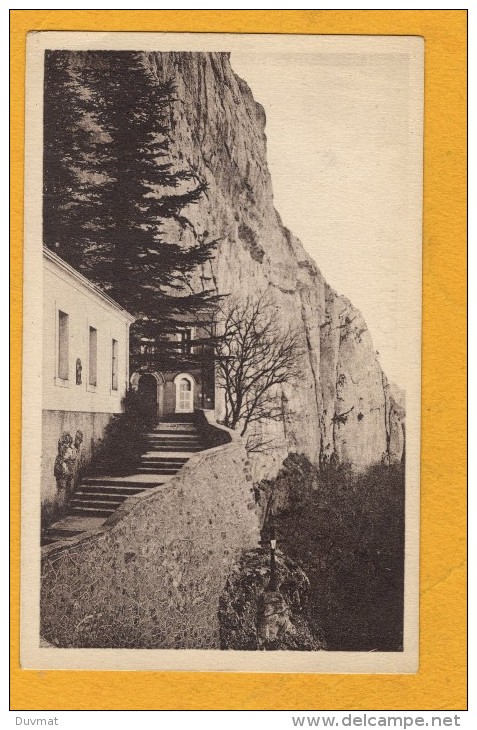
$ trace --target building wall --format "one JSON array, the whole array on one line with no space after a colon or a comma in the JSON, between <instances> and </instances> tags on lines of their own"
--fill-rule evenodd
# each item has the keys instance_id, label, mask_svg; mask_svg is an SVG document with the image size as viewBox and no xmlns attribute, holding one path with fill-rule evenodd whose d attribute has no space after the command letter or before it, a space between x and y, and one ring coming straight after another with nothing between
<instances>
[{"instance_id":1,"label":"building wall","mask_svg":"<svg viewBox=\"0 0 477 730\"><path fill-rule=\"evenodd\" d=\"M108 303L52 262L47 260L44 267L43 339L43 409L99 413L116 413L121 411L121 400L128 386L128 372L129 322L122 310ZM58 309L69 315L69 380L65 382L58 378ZM89 326L97 328L97 387L90 386L88 382L89 348ZM118 391L111 389L111 349L113 337L118 343ZM82 362L82 385L76 385L75 363L78 357Z\"/></svg>"},{"instance_id":2,"label":"building wall","mask_svg":"<svg viewBox=\"0 0 477 730\"><path fill-rule=\"evenodd\" d=\"M129 328L132 317L97 290L57 257L48 252L44 256L43 303L43 363L42 402L43 410L41 502L46 523L58 516L58 510L67 499L80 471L89 461L95 446L102 437L106 426L113 414L121 412L123 399L128 385ZM59 452L58 442L64 433L69 434L74 442L77 432L81 432L81 443L69 451L68 469L73 478L68 480L68 490L56 480L55 461ZM68 380L59 377L59 309L68 315ZM97 330L96 386L89 383L89 332L91 326ZM112 387L112 339L117 340L117 390ZM76 381L76 359L82 361L81 384Z\"/></svg>"},{"instance_id":3,"label":"building wall","mask_svg":"<svg viewBox=\"0 0 477 730\"><path fill-rule=\"evenodd\" d=\"M176 386L175 379L182 373L191 377L194 382L193 391L193 405L195 412L202 409L209 410L214 410L214 404L213 375L209 372L204 373L199 369L188 368L183 371L166 372L160 371L150 371L146 370L142 372L137 371L132 374L130 379L131 387L135 390L140 389L140 380L143 375L149 376L151 375L155 378L157 385L157 389L153 396L157 399L158 408L158 419L176 413ZM204 400L202 398L202 394L204 386L202 380L203 373L206 380Z\"/></svg>"},{"instance_id":4,"label":"building wall","mask_svg":"<svg viewBox=\"0 0 477 730\"><path fill-rule=\"evenodd\" d=\"M246 454L241 439L232 433L229 443L196 454L168 483L128 499L104 525L99 533L42 548L41 634L46 640L59 647L198 648L219 648L219 600L235 560L246 550L258 546L259 528Z\"/></svg>"}]
</instances>

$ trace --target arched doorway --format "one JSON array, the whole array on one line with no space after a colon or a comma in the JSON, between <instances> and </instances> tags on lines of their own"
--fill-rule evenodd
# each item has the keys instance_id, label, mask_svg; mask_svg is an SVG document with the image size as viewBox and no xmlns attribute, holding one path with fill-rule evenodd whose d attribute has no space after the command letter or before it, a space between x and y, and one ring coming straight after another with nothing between
<instances>
[{"instance_id":1,"label":"arched doorway","mask_svg":"<svg viewBox=\"0 0 477 730\"><path fill-rule=\"evenodd\" d=\"M139 406L146 420L156 424L158 418L158 384L155 376L149 373L147 373L140 376L138 382Z\"/></svg>"},{"instance_id":2,"label":"arched doorway","mask_svg":"<svg viewBox=\"0 0 477 730\"><path fill-rule=\"evenodd\" d=\"M174 381L176 390L176 394L175 413L194 413L194 388L195 384L192 376L182 373L175 377Z\"/></svg>"}]
</instances>

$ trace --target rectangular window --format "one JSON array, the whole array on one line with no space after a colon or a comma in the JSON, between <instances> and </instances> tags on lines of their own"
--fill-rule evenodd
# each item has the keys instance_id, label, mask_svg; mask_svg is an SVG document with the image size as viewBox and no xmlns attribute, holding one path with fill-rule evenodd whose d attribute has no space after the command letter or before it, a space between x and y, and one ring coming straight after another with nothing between
<instances>
[{"instance_id":1,"label":"rectangular window","mask_svg":"<svg viewBox=\"0 0 477 730\"><path fill-rule=\"evenodd\" d=\"M114 338L112 341L112 346L111 373L112 377L111 382L111 386L112 390L118 390L118 343Z\"/></svg>"},{"instance_id":2,"label":"rectangular window","mask_svg":"<svg viewBox=\"0 0 477 730\"><path fill-rule=\"evenodd\" d=\"M89 329L89 385L93 386L97 386L97 329L90 326Z\"/></svg>"},{"instance_id":3,"label":"rectangular window","mask_svg":"<svg viewBox=\"0 0 477 730\"><path fill-rule=\"evenodd\" d=\"M154 355L156 352L156 346L152 340L144 338L142 338L140 348L140 354L145 355Z\"/></svg>"},{"instance_id":4,"label":"rectangular window","mask_svg":"<svg viewBox=\"0 0 477 730\"><path fill-rule=\"evenodd\" d=\"M181 350L182 354L186 355L190 355L192 351L191 341L192 341L192 329L187 329L180 332Z\"/></svg>"},{"instance_id":5,"label":"rectangular window","mask_svg":"<svg viewBox=\"0 0 477 730\"><path fill-rule=\"evenodd\" d=\"M58 313L58 377L64 380L68 380L69 374L69 314L59 310Z\"/></svg>"}]
</instances>

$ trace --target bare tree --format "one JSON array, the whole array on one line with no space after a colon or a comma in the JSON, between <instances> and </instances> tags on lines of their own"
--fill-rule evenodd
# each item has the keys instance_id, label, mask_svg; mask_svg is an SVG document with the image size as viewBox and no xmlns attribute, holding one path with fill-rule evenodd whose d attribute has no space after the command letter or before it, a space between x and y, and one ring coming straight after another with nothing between
<instances>
[{"instance_id":1,"label":"bare tree","mask_svg":"<svg viewBox=\"0 0 477 730\"><path fill-rule=\"evenodd\" d=\"M259 432L248 434L247 437L245 447L248 454L263 454L275 450L279 444L278 440L274 438L267 438Z\"/></svg>"},{"instance_id":2,"label":"bare tree","mask_svg":"<svg viewBox=\"0 0 477 730\"><path fill-rule=\"evenodd\" d=\"M258 299L226 300L218 312L216 332L217 385L225 392L225 413L224 424L233 429L239 429L242 437L252 424L270 420L277 420L282 417L282 405L278 386L295 381L300 373L300 362L302 354L301 338L299 333L282 325L277 307L267 297L263 296Z\"/></svg>"}]
</instances>

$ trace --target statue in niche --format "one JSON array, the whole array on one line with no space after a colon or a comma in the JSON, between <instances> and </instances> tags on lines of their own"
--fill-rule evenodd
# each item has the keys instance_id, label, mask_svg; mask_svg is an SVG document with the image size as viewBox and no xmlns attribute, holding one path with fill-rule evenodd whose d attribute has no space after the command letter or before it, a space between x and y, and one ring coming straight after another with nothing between
<instances>
[{"instance_id":1,"label":"statue in niche","mask_svg":"<svg viewBox=\"0 0 477 730\"><path fill-rule=\"evenodd\" d=\"M78 461L79 453L83 440L83 432L77 429L74 440L69 432L63 432L58 442L58 452L54 466L54 475L56 480L58 491L64 493L65 496L69 495L74 484Z\"/></svg>"},{"instance_id":2,"label":"statue in niche","mask_svg":"<svg viewBox=\"0 0 477 730\"><path fill-rule=\"evenodd\" d=\"M77 455L78 454L83 441L83 433L81 430L77 430L75 436L74 442L74 446L76 450Z\"/></svg>"},{"instance_id":3,"label":"statue in niche","mask_svg":"<svg viewBox=\"0 0 477 730\"><path fill-rule=\"evenodd\" d=\"M76 364L76 385L81 385L82 383L82 366L81 359L77 357Z\"/></svg>"}]
</instances>

